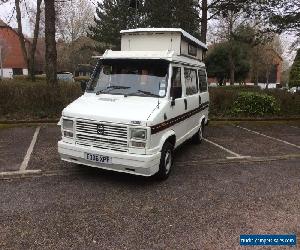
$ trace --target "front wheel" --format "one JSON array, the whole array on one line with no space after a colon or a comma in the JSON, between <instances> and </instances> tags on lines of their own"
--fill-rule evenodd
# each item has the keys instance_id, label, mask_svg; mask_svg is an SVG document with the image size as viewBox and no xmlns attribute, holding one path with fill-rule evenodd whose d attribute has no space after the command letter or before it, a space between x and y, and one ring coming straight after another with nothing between
<instances>
[{"instance_id":1,"label":"front wheel","mask_svg":"<svg viewBox=\"0 0 300 250\"><path fill-rule=\"evenodd\" d=\"M163 145L163 147L161 153L161 158L159 168L159 170L157 174L158 179L163 180L164 180L168 178L173 164L173 146L171 143L167 142Z\"/></svg>"}]
</instances>

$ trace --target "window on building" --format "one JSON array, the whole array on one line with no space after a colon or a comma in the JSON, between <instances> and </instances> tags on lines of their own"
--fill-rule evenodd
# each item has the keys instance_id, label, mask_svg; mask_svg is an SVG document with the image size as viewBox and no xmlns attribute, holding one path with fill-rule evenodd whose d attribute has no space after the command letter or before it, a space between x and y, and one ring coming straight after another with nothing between
<instances>
[{"instance_id":1,"label":"window on building","mask_svg":"<svg viewBox=\"0 0 300 250\"><path fill-rule=\"evenodd\" d=\"M190 44L188 46L188 54L196 57L197 55L197 47L194 46Z\"/></svg>"},{"instance_id":2,"label":"window on building","mask_svg":"<svg viewBox=\"0 0 300 250\"><path fill-rule=\"evenodd\" d=\"M174 98L175 99L181 98L182 96L182 90L181 73L181 68L179 67L173 67L173 72L171 82L171 89L170 96Z\"/></svg>"},{"instance_id":3,"label":"window on building","mask_svg":"<svg viewBox=\"0 0 300 250\"><path fill-rule=\"evenodd\" d=\"M205 70L200 70L198 71L199 79L199 84L200 92L206 92L207 90L207 79Z\"/></svg>"},{"instance_id":4,"label":"window on building","mask_svg":"<svg viewBox=\"0 0 300 250\"><path fill-rule=\"evenodd\" d=\"M186 88L186 95L192 95L198 93L197 75L197 71L194 69L185 68L184 71L185 82Z\"/></svg>"},{"instance_id":5,"label":"window on building","mask_svg":"<svg viewBox=\"0 0 300 250\"><path fill-rule=\"evenodd\" d=\"M13 68L13 75L23 75L23 69L21 68Z\"/></svg>"}]
</instances>

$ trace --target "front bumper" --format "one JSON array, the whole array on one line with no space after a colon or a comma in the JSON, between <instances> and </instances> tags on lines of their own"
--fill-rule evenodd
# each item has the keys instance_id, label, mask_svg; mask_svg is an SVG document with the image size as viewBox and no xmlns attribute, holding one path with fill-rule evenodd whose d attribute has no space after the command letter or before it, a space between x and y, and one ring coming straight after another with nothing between
<instances>
[{"instance_id":1,"label":"front bumper","mask_svg":"<svg viewBox=\"0 0 300 250\"><path fill-rule=\"evenodd\" d=\"M58 141L58 151L60 155L62 160L75 163L103 169L110 170L132 174L146 176L151 176L158 172L161 154L160 152L152 155L142 155L132 154L120 152L116 152L105 150L94 149L77 145L71 144L66 143L62 141ZM84 153L98 154L107 156L112 157L112 164L103 164L89 161L84 158Z\"/></svg>"}]
</instances>

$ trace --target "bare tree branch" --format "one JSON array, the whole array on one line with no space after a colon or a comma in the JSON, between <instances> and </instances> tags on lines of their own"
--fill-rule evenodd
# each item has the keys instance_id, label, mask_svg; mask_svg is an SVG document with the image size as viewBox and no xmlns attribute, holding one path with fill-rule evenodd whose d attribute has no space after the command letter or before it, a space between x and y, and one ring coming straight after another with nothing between
<instances>
[{"instance_id":1,"label":"bare tree branch","mask_svg":"<svg viewBox=\"0 0 300 250\"><path fill-rule=\"evenodd\" d=\"M26 47L24 33L23 35L22 24L22 19L20 5L20 0L15 0L16 16L18 27L17 31L18 33L19 40L21 47L24 59L26 63L27 67L28 68L29 68L29 64Z\"/></svg>"}]
</instances>

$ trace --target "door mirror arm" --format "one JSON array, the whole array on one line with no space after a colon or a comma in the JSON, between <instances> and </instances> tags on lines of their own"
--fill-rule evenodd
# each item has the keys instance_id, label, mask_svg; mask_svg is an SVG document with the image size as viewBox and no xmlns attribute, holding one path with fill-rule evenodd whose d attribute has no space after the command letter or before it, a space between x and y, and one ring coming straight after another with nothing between
<instances>
[{"instance_id":1,"label":"door mirror arm","mask_svg":"<svg viewBox=\"0 0 300 250\"><path fill-rule=\"evenodd\" d=\"M175 106L176 102L175 103L175 98L173 97L171 97L171 106Z\"/></svg>"}]
</instances>

